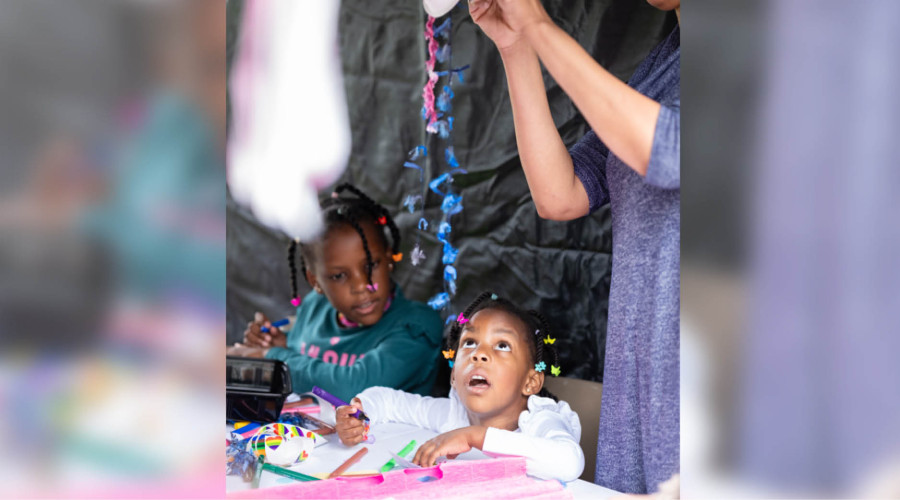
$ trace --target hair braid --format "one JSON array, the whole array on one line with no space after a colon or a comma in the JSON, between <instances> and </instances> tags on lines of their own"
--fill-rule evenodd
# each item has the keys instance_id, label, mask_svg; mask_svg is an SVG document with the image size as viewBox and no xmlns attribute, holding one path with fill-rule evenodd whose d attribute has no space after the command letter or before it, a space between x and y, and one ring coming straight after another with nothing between
<instances>
[{"instance_id":1,"label":"hair braid","mask_svg":"<svg viewBox=\"0 0 900 500\"><path fill-rule=\"evenodd\" d=\"M288 258L291 277L292 298L296 297L298 296L297 275L296 259L297 241L292 238L288 248Z\"/></svg>"},{"instance_id":2,"label":"hair braid","mask_svg":"<svg viewBox=\"0 0 900 500\"><path fill-rule=\"evenodd\" d=\"M366 202L371 205L377 205L377 203L371 198L356 187L349 183L343 183L335 188L335 192L339 194L346 190L351 192L357 196L360 199Z\"/></svg>"},{"instance_id":3,"label":"hair braid","mask_svg":"<svg viewBox=\"0 0 900 500\"><path fill-rule=\"evenodd\" d=\"M549 362L550 360L543 355L544 345L544 337L550 337L550 332L551 334L549 323L545 316L538 311L531 311L536 318L541 326L540 327L543 337L539 339L538 347L542 350L541 361ZM546 348L552 356L553 362L547 364L559 366L558 350L554 342L553 344L546 344Z\"/></svg>"},{"instance_id":4,"label":"hair braid","mask_svg":"<svg viewBox=\"0 0 900 500\"><path fill-rule=\"evenodd\" d=\"M306 259L304 257L302 252L301 252L299 257L300 263L300 269L303 277L307 282L310 286L312 286L307 275Z\"/></svg>"},{"instance_id":5,"label":"hair braid","mask_svg":"<svg viewBox=\"0 0 900 500\"><path fill-rule=\"evenodd\" d=\"M387 225L391 233L392 239L392 254L397 255L400 251L400 232L392 216L388 212L387 210L382 207L382 210L387 222Z\"/></svg>"},{"instance_id":6,"label":"hair braid","mask_svg":"<svg viewBox=\"0 0 900 500\"><path fill-rule=\"evenodd\" d=\"M366 256L367 268L367 281L369 285L372 285L372 273L374 265L367 239L363 229L355 217L348 217L349 224L354 228L361 238Z\"/></svg>"},{"instance_id":7,"label":"hair braid","mask_svg":"<svg viewBox=\"0 0 900 500\"><path fill-rule=\"evenodd\" d=\"M391 249L393 254L399 253L400 241L400 231L388 210L383 206L354 186L348 183L343 183L336 188L335 192L340 193L346 190L351 192L356 195L359 199L372 208L375 213L375 218L384 217L388 228L391 232L392 242Z\"/></svg>"}]
</instances>

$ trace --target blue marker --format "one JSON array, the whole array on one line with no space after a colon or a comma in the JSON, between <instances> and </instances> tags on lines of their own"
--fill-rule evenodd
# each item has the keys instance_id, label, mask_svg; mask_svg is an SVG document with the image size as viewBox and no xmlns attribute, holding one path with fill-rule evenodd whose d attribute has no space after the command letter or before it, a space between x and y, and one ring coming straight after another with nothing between
<instances>
[{"instance_id":1,"label":"blue marker","mask_svg":"<svg viewBox=\"0 0 900 500\"><path fill-rule=\"evenodd\" d=\"M287 325L290 323L290 318L286 318L279 320L272 323L271 324L272 327L279 327ZM261 330L262 332L267 333L270 331L269 327L262 326Z\"/></svg>"}]
</instances>

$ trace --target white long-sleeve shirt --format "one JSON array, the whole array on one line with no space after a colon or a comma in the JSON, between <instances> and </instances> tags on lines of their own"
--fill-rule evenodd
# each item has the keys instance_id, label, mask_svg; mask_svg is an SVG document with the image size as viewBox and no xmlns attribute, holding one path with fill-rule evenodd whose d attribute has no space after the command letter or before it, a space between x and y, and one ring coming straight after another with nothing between
<instances>
[{"instance_id":1,"label":"white long-sleeve shirt","mask_svg":"<svg viewBox=\"0 0 900 500\"><path fill-rule=\"evenodd\" d=\"M519 415L517 431L510 431L489 427L485 435L482 451L491 456L521 456L526 458L526 469L529 475L545 479L557 479L564 482L573 481L581 475L584 467L584 455L579 443L581 435L581 425L577 415L566 402L556 402L549 398L531 395L527 402L527 409ZM357 396L362 403L364 411L372 423L393 422L409 424L443 433L472 425L455 389L451 389L449 398L431 398L383 387L373 387L365 390Z\"/></svg>"}]
</instances>

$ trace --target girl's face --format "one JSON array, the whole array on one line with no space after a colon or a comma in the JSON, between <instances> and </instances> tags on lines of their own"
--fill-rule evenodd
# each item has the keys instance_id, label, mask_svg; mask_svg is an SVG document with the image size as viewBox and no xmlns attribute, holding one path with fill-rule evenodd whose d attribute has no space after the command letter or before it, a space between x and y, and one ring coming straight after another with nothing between
<instances>
[{"instance_id":1,"label":"girl's face","mask_svg":"<svg viewBox=\"0 0 900 500\"><path fill-rule=\"evenodd\" d=\"M374 266L372 270L372 282L377 288L373 291L368 288L366 254L361 238L354 228L346 224L341 224L328 231L322 242L315 247L315 256L313 264L307 271L307 279L319 293L324 293L332 305L349 320L364 326L371 326L380 320L391 291L390 275L393 268L393 262L387 249L373 224L362 222L360 224L366 237Z\"/></svg>"},{"instance_id":2,"label":"girl's face","mask_svg":"<svg viewBox=\"0 0 900 500\"><path fill-rule=\"evenodd\" d=\"M533 357L529 343L533 341L526 330L526 326L518 317L499 309L482 309L463 325L451 376L451 384L456 390L462 402L469 411L482 419L504 415L515 419L525 408L528 396L539 391L543 382L543 375L534 370Z\"/></svg>"}]
</instances>

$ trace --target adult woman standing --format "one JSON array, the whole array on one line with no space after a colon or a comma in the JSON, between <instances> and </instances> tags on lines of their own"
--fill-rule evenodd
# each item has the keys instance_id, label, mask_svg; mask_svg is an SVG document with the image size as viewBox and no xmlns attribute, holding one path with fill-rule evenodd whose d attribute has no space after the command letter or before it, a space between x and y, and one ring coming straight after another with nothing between
<instances>
[{"instance_id":1,"label":"adult woman standing","mask_svg":"<svg viewBox=\"0 0 900 500\"><path fill-rule=\"evenodd\" d=\"M469 0L470 15L500 50L508 81L518 147L526 177L540 217L564 221L581 217L609 202L613 236L613 259L606 352L595 483L620 491L638 493L654 492L660 484L679 470L679 365L680 107L680 34L678 26L643 62L626 85L601 67L577 42L554 24L538 0ZM552 120L540 68L541 62L570 97L593 129L568 151ZM650 0L656 8L679 11L680 0Z\"/></svg>"}]
</instances>

